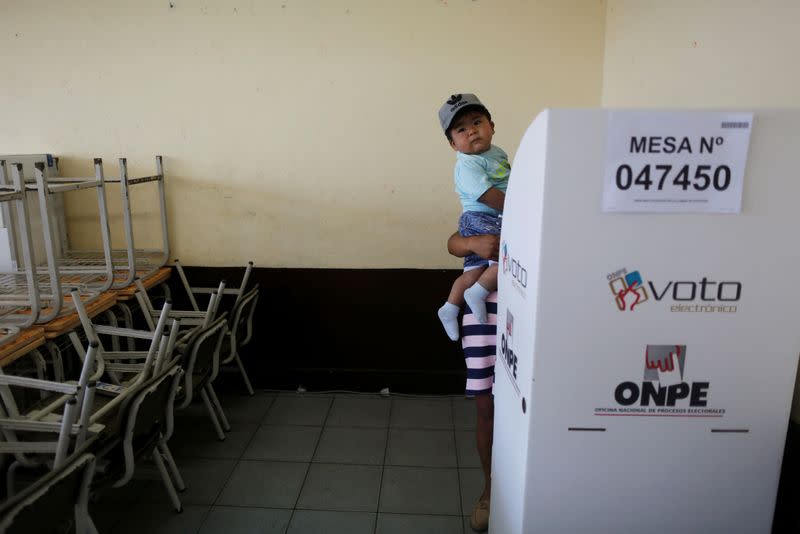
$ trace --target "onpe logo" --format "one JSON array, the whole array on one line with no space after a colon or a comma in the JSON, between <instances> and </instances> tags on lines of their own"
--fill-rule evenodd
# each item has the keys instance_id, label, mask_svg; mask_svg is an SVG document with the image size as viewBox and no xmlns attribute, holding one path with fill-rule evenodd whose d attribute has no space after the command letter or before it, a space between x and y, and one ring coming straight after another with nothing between
<instances>
[{"instance_id":1,"label":"onpe logo","mask_svg":"<svg viewBox=\"0 0 800 534\"><path fill-rule=\"evenodd\" d=\"M648 294L641 275L638 270L629 273L624 269L608 275L610 288L617 306L620 311L628 310L633 311L636 306L648 300Z\"/></svg>"},{"instance_id":2,"label":"onpe logo","mask_svg":"<svg viewBox=\"0 0 800 534\"><path fill-rule=\"evenodd\" d=\"M506 309L506 321L505 330L501 336L501 354L508 370L516 381L517 376L517 356L513 348L513 341L514 319L513 315L509 309Z\"/></svg>"},{"instance_id":3,"label":"onpe logo","mask_svg":"<svg viewBox=\"0 0 800 534\"><path fill-rule=\"evenodd\" d=\"M614 396L617 403L623 406L631 406L635 404L642 406L676 406L677 402L688 398L689 407L705 407L708 403L707 399L710 382L686 382L685 377L685 371L687 352L687 345L647 345L645 352L643 380L641 384L630 381L623 382L617 385L614 392Z\"/></svg>"}]
</instances>

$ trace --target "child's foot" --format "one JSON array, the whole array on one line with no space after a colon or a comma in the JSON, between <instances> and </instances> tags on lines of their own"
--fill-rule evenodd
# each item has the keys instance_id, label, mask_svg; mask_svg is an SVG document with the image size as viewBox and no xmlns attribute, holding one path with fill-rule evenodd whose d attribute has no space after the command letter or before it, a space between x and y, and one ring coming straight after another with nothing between
<instances>
[{"instance_id":1,"label":"child's foot","mask_svg":"<svg viewBox=\"0 0 800 534\"><path fill-rule=\"evenodd\" d=\"M451 340L456 341L459 339L459 329L458 316L460 308L454 304L447 302L438 310L438 314L440 321L441 321L448 336Z\"/></svg>"},{"instance_id":2,"label":"child's foot","mask_svg":"<svg viewBox=\"0 0 800 534\"><path fill-rule=\"evenodd\" d=\"M484 288L477 282L464 292L464 299L479 323L484 324L488 321L485 300L490 292Z\"/></svg>"}]
</instances>

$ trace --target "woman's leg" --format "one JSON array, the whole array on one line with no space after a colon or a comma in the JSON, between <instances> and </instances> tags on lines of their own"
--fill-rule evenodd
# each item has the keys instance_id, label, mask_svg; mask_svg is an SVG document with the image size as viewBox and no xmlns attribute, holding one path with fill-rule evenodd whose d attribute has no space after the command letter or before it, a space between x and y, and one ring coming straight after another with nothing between
<instances>
[{"instance_id":1,"label":"woman's leg","mask_svg":"<svg viewBox=\"0 0 800 534\"><path fill-rule=\"evenodd\" d=\"M489 500L491 492L491 460L492 454L493 432L494 400L493 396L490 392L490 394L478 395L475 399L477 411L476 432L476 443L485 481L484 488L479 500Z\"/></svg>"},{"instance_id":2,"label":"woman's leg","mask_svg":"<svg viewBox=\"0 0 800 534\"><path fill-rule=\"evenodd\" d=\"M470 515L470 525L473 530L480 532L487 530L489 522L490 512L491 482L491 462L493 438L493 420L494 410L493 395L490 393L476 396L475 400L477 410L476 443L484 477L484 488Z\"/></svg>"}]
</instances>

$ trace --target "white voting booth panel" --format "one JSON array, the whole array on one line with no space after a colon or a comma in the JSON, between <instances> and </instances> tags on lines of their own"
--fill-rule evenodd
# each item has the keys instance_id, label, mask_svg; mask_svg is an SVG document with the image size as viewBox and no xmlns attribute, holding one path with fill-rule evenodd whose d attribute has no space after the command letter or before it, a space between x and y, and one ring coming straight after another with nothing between
<instances>
[{"instance_id":1,"label":"white voting booth panel","mask_svg":"<svg viewBox=\"0 0 800 534\"><path fill-rule=\"evenodd\" d=\"M614 110L547 110L538 116L524 135L512 166L501 237L492 487L490 532L497 534L537 533L766 533L770 532L800 346L797 306L800 288L793 275L800 262L800 217L796 143L800 112L754 111L738 212L736 198L726 204L731 213L690 213L678 205L675 213L615 212L605 209L604 183L611 118ZM662 139L642 149L654 165L692 159L692 154L665 153ZM696 157L701 131L688 126L686 134ZM670 175L664 189L681 189Z\"/></svg>"}]
</instances>

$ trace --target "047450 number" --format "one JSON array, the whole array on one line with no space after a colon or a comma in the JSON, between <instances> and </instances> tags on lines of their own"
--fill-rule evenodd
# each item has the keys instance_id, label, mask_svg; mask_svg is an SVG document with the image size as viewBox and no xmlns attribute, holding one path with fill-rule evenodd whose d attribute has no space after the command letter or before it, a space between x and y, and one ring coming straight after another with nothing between
<instances>
[{"instance_id":1,"label":"047450 number","mask_svg":"<svg viewBox=\"0 0 800 534\"><path fill-rule=\"evenodd\" d=\"M697 165L692 173L692 165L685 165L678 167L671 165L646 165L636 174L630 165L622 164L616 170L616 185L619 190L627 190L634 186L641 186L645 191L653 187L658 190L663 190L665 185L679 187L685 191L691 187L699 191L704 191L711 187L717 191L725 191L731 184L731 169L726 165L720 165L713 168L709 165Z\"/></svg>"}]
</instances>

